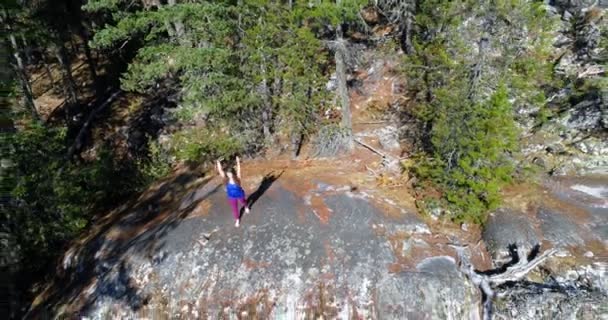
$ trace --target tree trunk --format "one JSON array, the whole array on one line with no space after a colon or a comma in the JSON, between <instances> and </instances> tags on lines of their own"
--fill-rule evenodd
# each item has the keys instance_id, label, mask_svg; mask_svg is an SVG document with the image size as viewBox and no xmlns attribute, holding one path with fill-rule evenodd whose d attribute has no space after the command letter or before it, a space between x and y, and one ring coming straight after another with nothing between
<instances>
[{"instance_id":1,"label":"tree trunk","mask_svg":"<svg viewBox=\"0 0 608 320\"><path fill-rule=\"evenodd\" d=\"M270 121L270 117L272 110L271 98L270 94L270 90L268 86L266 61L263 57L261 66L262 78L262 97L263 101L262 120L263 131L265 142L268 144L271 140Z\"/></svg>"},{"instance_id":2,"label":"tree trunk","mask_svg":"<svg viewBox=\"0 0 608 320\"><path fill-rule=\"evenodd\" d=\"M13 56L16 63L12 63L14 71L19 77L23 92L26 104L30 110L31 114L34 119L39 120L40 118L37 111L35 104L32 90L28 79L27 72L20 54L20 49L12 29L7 10L3 10L0 18L2 23L7 31L9 35L10 46L12 47L13 51Z\"/></svg>"},{"instance_id":3,"label":"tree trunk","mask_svg":"<svg viewBox=\"0 0 608 320\"><path fill-rule=\"evenodd\" d=\"M83 145L85 136L92 122L96 115L109 105L121 94L120 89L111 94L107 99L94 109L88 116L85 122L79 131L75 139L73 144L69 148L65 159L71 160L75 153L81 149ZM89 108L92 108L92 105L89 105Z\"/></svg>"},{"instance_id":4,"label":"tree trunk","mask_svg":"<svg viewBox=\"0 0 608 320\"><path fill-rule=\"evenodd\" d=\"M88 44L88 39L86 39L85 42L84 49L85 55L91 76L93 80L94 88L95 86L96 91L99 91L100 87L99 81L96 70L96 63L92 56L90 48Z\"/></svg>"},{"instance_id":5,"label":"tree trunk","mask_svg":"<svg viewBox=\"0 0 608 320\"><path fill-rule=\"evenodd\" d=\"M518 282L534 269L558 251L557 249L550 249L529 261L526 257L519 258L516 247L514 252L516 256L512 256L513 260L509 263L493 270L487 270L494 272L488 273L478 272L471 263L469 258L470 254L469 249L459 245L449 245L455 249L459 258L460 272L466 276L472 283L478 286L479 290L483 293L482 298L482 318L485 320L491 320L493 312L493 301L498 295L496 291L504 291L509 289L503 289L499 286L508 282Z\"/></svg>"},{"instance_id":6,"label":"tree trunk","mask_svg":"<svg viewBox=\"0 0 608 320\"><path fill-rule=\"evenodd\" d=\"M84 43L84 52L87 63L93 82L94 87L97 94L101 93L101 84L99 83L99 79L96 71L97 67L96 62L93 57L89 45L89 36L88 32L84 26L80 25L78 28L79 30L80 36Z\"/></svg>"},{"instance_id":7,"label":"tree trunk","mask_svg":"<svg viewBox=\"0 0 608 320\"><path fill-rule=\"evenodd\" d=\"M381 10L391 24L397 25L401 28L400 44L403 51L407 54L413 54L415 50L411 40L412 38L414 22L413 21L416 14L416 0L377 0L376 4Z\"/></svg>"},{"instance_id":8,"label":"tree trunk","mask_svg":"<svg viewBox=\"0 0 608 320\"><path fill-rule=\"evenodd\" d=\"M482 72L484 67L485 61L485 54L487 49L489 40L483 36L479 41L478 45L479 47L479 52L477 62L473 65L470 76L468 98L471 102L476 103L479 95L478 92L479 83L482 77Z\"/></svg>"},{"instance_id":9,"label":"tree trunk","mask_svg":"<svg viewBox=\"0 0 608 320\"><path fill-rule=\"evenodd\" d=\"M51 88L54 88L55 86L55 80L53 76L50 68L45 56L43 56L43 64L45 69L45 73L46 73L49 79L51 84Z\"/></svg>"},{"instance_id":10,"label":"tree trunk","mask_svg":"<svg viewBox=\"0 0 608 320\"><path fill-rule=\"evenodd\" d=\"M26 64L31 64L33 61L32 51L31 48L28 43L26 38L22 33L21 38L21 40L23 44L24 52L25 56Z\"/></svg>"},{"instance_id":11,"label":"tree trunk","mask_svg":"<svg viewBox=\"0 0 608 320\"><path fill-rule=\"evenodd\" d=\"M351 151L354 147L352 131L352 119L348 91L346 73L346 48L343 37L342 28L339 24L336 30L336 47L335 52L336 72L338 89L337 91L342 113L342 125L347 131L348 136L347 149Z\"/></svg>"},{"instance_id":12,"label":"tree trunk","mask_svg":"<svg viewBox=\"0 0 608 320\"><path fill-rule=\"evenodd\" d=\"M401 41L402 45L402 48L406 54L410 55L415 53L415 50L411 40L413 33L413 14L412 10L407 10L405 19L402 32L402 37Z\"/></svg>"},{"instance_id":13,"label":"tree trunk","mask_svg":"<svg viewBox=\"0 0 608 320\"><path fill-rule=\"evenodd\" d=\"M40 118L35 105L34 98L31 87L29 83L27 74L23 65L23 63L19 54L16 50L14 56L17 65L13 64L15 71L19 76L20 81L25 100L26 103L34 119L39 120ZM11 41L12 43L14 39L14 36L10 35Z\"/></svg>"},{"instance_id":14,"label":"tree trunk","mask_svg":"<svg viewBox=\"0 0 608 320\"><path fill-rule=\"evenodd\" d=\"M301 148L303 139L303 135L300 130L295 130L295 132L292 132L291 136L292 152L292 159L297 159L299 155Z\"/></svg>"},{"instance_id":15,"label":"tree trunk","mask_svg":"<svg viewBox=\"0 0 608 320\"><path fill-rule=\"evenodd\" d=\"M67 50L63 44L64 43L60 43L56 49L55 52L56 57L61 67L64 85L64 88L69 104L74 105L78 103L77 96L77 89L76 84L73 78L71 70L71 64L69 58L67 54Z\"/></svg>"},{"instance_id":16,"label":"tree trunk","mask_svg":"<svg viewBox=\"0 0 608 320\"><path fill-rule=\"evenodd\" d=\"M66 8L68 15L72 17L77 23L75 27L79 37L83 44L83 50L95 92L97 95L102 94L101 87L97 74L97 69L96 60L94 59L89 45L90 35L87 23L88 20L81 7L81 1L70 1Z\"/></svg>"}]
</instances>

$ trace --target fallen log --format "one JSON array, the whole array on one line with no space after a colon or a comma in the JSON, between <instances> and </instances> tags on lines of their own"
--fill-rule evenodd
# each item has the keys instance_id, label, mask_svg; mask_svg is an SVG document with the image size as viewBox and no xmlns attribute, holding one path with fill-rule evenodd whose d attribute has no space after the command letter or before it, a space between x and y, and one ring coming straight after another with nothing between
<instances>
[{"instance_id":1,"label":"fallen log","mask_svg":"<svg viewBox=\"0 0 608 320\"><path fill-rule=\"evenodd\" d=\"M362 146L375 153L379 155L383 158L391 157L392 158L391 156L383 153L369 145L363 142L358 139L355 139L354 141Z\"/></svg>"}]
</instances>

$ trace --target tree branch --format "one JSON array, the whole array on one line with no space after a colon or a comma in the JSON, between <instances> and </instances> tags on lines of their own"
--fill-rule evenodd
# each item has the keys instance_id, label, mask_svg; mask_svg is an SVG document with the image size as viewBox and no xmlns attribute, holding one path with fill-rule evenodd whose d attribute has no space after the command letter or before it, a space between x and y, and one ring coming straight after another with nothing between
<instances>
[{"instance_id":1,"label":"tree branch","mask_svg":"<svg viewBox=\"0 0 608 320\"><path fill-rule=\"evenodd\" d=\"M496 296L496 288L500 285L512 281L519 281L540 264L558 251L555 249L551 249L544 252L544 253L530 261L522 259L517 263L511 266L507 267L505 271L497 274L491 275L484 274L476 271L470 262L468 254L464 251L468 247L455 244L450 246L455 248L460 260L460 271L468 277L481 291L485 297L483 301L483 319L488 320L492 319L492 306L493 300Z\"/></svg>"}]
</instances>

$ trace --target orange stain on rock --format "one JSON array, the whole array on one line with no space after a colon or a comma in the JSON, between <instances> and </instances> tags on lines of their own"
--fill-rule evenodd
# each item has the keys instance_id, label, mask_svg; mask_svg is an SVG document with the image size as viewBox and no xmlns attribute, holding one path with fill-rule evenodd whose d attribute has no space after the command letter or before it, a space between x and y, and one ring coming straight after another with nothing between
<instances>
[{"instance_id":1,"label":"orange stain on rock","mask_svg":"<svg viewBox=\"0 0 608 320\"><path fill-rule=\"evenodd\" d=\"M323 245L325 250L326 255L328 260L328 263L334 263L336 259L336 256L334 251L328 241L324 241Z\"/></svg>"},{"instance_id":2,"label":"orange stain on rock","mask_svg":"<svg viewBox=\"0 0 608 320\"><path fill-rule=\"evenodd\" d=\"M270 264L269 262L259 262L248 258L244 258L243 260L243 264L247 269L252 270L252 269L265 268L271 265Z\"/></svg>"},{"instance_id":3,"label":"orange stain on rock","mask_svg":"<svg viewBox=\"0 0 608 320\"><path fill-rule=\"evenodd\" d=\"M211 201L209 199L205 199L205 200L199 202L193 210L189 213L187 218L193 218L206 216L208 215L212 205Z\"/></svg>"},{"instance_id":4,"label":"orange stain on rock","mask_svg":"<svg viewBox=\"0 0 608 320\"><path fill-rule=\"evenodd\" d=\"M328 224L332 211L326 205L322 197L315 195L314 194L311 198L311 206L314 213L317 218L324 224Z\"/></svg>"}]
</instances>

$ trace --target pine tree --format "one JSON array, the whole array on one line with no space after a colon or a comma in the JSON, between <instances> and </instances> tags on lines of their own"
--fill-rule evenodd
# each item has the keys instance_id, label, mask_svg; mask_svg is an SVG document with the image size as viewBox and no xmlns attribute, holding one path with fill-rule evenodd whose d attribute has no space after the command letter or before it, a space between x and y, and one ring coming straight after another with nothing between
<instances>
[{"instance_id":1,"label":"pine tree","mask_svg":"<svg viewBox=\"0 0 608 320\"><path fill-rule=\"evenodd\" d=\"M335 35L332 42L331 47L334 52L334 60L336 65L337 89L338 98L340 102L340 106L342 113L342 127L346 130L347 136L347 149L352 150L354 147L352 128L352 118L346 77L347 69L346 61L348 56L347 41L344 37L344 27L357 22L359 12L367 1L355 0L339 0L335 1L320 1L315 7L313 16L318 19L320 23L327 24L333 28Z\"/></svg>"},{"instance_id":2,"label":"pine tree","mask_svg":"<svg viewBox=\"0 0 608 320\"><path fill-rule=\"evenodd\" d=\"M89 2L84 9L97 12L112 12L116 22L95 33L92 44L97 49L117 48L129 41L138 42L140 47L122 80L122 89L147 93L162 88L179 93L180 99L179 115L182 120L205 119L218 128L224 126L245 134L240 138L245 146L258 145L261 139L268 144L275 132L284 131L297 146L316 121L316 109L323 99L323 69L327 64L327 49L319 35L321 29L329 24L340 30L344 22L354 19L361 1L327 2L323 1L311 5L301 2L286 3L256 0L233 3L198 1L194 3L178 3L171 1L164 5L150 1L136 8L119 1L98 0ZM350 120L347 88L343 69L344 122L348 128Z\"/></svg>"},{"instance_id":3,"label":"pine tree","mask_svg":"<svg viewBox=\"0 0 608 320\"><path fill-rule=\"evenodd\" d=\"M500 202L500 187L510 180L514 167L512 154L517 151L517 131L512 111L520 105L544 103L542 86L550 81L547 55L548 37L544 30L551 22L538 4L524 0L518 1L449 2L437 1L426 1L418 4L416 19L418 34L414 39L415 54L406 58L405 68L416 94L417 105L414 112L421 121L426 135L421 146L427 156L422 156L418 166L418 175L431 181L441 190L456 220L484 221L487 210L495 208ZM461 23L467 17L474 17L478 23ZM535 38L522 36L522 32L537 34ZM511 27L516 22L519 28Z\"/></svg>"},{"instance_id":4,"label":"pine tree","mask_svg":"<svg viewBox=\"0 0 608 320\"><path fill-rule=\"evenodd\" d=\"M245 59L244 70L254 84L260 88L259 93L262 103L262 118L265 138L274 127L272 123L274 118L280 124L278 130L283 130L291 138L295 157L303 136L310 132L316 120L315 115L324 97L322 68L327 64L327 54L321 41L315 37L314 31L307 25L307 21L313 12L310 8L297 3L283 4L264 1L260 2L252 1L249 5L254 8L250 26L243 37ZM270 86L270 79L281 86Z\"/></svg>"}]
</instances>

